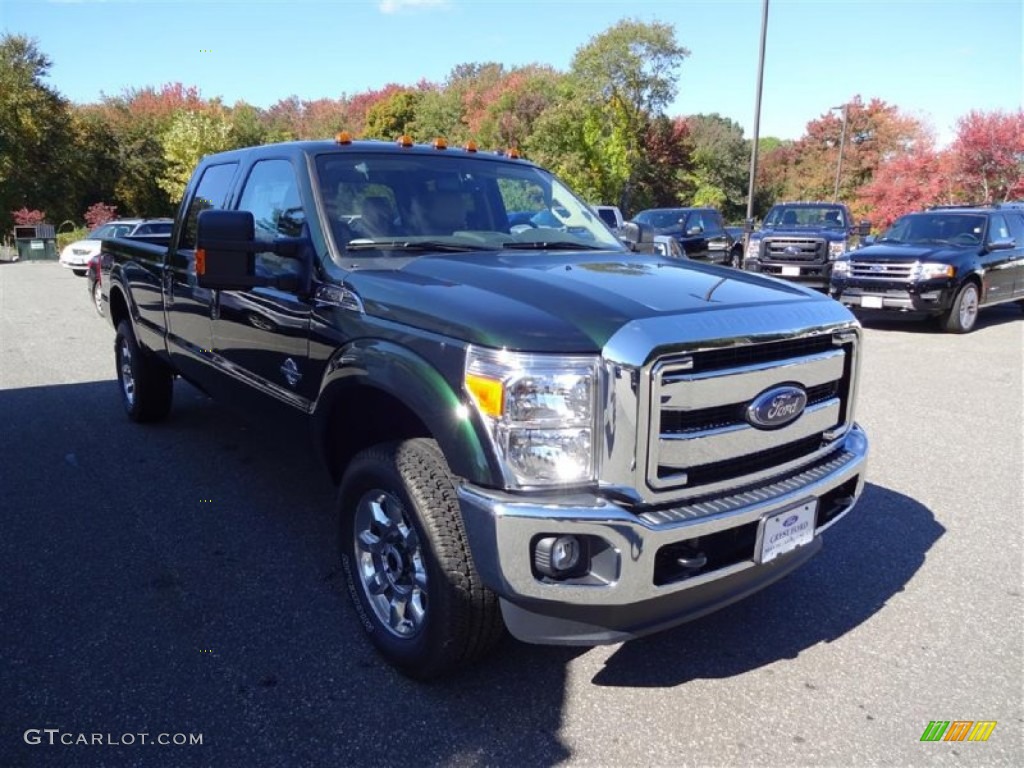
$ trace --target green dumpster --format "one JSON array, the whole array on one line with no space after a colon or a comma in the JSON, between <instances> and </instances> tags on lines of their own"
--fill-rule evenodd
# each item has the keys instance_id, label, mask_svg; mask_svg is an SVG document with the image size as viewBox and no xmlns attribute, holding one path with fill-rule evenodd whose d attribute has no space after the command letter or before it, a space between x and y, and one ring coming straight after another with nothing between
<instances>
[{"instance_id":1,"label":"green dumpster","mask_svg":"<svg viewBox=\"0 0 1024 768\"><path fill-rule=\"evenodd\" d=\"M18 260L58 260L55 230L53 225L45 224L15 226L13 231Z\"/></svg>"}]
</instances>

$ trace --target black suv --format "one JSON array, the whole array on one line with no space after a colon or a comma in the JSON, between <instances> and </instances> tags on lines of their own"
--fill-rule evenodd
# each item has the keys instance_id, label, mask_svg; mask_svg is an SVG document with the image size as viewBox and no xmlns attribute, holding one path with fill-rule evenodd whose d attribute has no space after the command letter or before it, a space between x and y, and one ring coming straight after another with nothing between
<instances>
[{"instance_id":1,"label":"black suv","mask_svg":"<svg viewBox=\"0 0 1024 768\"><path fill-rule=\"evenodd\" d=\"M1016 300L1024 304L1024 204L1004 204L988 206L940 207L903 216L877 241L835 262L831 283L831 295L844 304L864 309L921 312L939 318L945 330L960 333L970 332L975 325L979 308Z\"/></svg>"},{"instance_id":2,"label":"black suv","mask_svg":"<svg viewBox=\"0 0 1024 768\"><path fill-rule=\"evenodd\" d=\"M659 208L643 210L631 220L652 230L659 235L667 235L676 238L688 258L739 267L742 259L742 239L736 239L726 230L720 212L712 208Z\"/></svg>"}]
</instances>

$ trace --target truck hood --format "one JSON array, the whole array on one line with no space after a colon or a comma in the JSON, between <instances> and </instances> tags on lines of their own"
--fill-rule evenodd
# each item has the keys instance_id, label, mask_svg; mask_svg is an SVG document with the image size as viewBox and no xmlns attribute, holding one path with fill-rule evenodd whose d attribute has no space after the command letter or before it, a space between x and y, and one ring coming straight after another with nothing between
<instances>
[{"instance_id":1,"label":"truck hood","mask_svg":"<svg viewBox=\"0 0 1024 768\"><path fill-rule=\"evenodd\" d=\"M634 320L661 316L706 313L715 309L832 302L821 294L789 283L746 272L687 261L625 252L486 252L439 254L404 260L393 269L369 269L350 273L345 283L360 296L367 314L482 345L530 351L598 352L615 332Z\"/></svg>"},{"instance_id":2,"label":"truck hood","mask_svg":"<svg viewBox=\"0 0 1024 768\"><path fill-rule=\"evenodd\" d=\"M819 228L807 227L785 228L780 227L760 230L752 234L752 238L775 237L812 237L823 238L830 242L841 242L847 240L849 236L845 230L839 230L832 228Z\"/></svg>"},{"instance_id":3,"label":"truck hood","mask_svg":"<svg viewBox=\"0 0 1024 768\"><path fill-rule=\"evenodd\" d=\"M942 245L901 244L897 243L884 243L864 247L850 253L851 260L860 261L887 262L911 262L920 261L945 263L951 261L964 253L964 249L957 249Z\"/></svg>"}]
</instances>

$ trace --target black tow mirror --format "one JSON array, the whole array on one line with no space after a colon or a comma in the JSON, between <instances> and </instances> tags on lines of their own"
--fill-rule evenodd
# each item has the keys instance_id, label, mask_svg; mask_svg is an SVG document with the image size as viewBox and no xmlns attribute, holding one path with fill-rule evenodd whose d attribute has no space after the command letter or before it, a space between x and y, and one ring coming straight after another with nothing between
<instances>
[{"instance_id":1,"label":"black tow mirror","mask_svg":"<svg viewBox=\"0 0 1024 768\"><path fill-rule=\"evenodd\" d=\"M859 223L858 229L858 233L861 237L865 237L869 235L871 230L871 222L867 220L864 220Z\"/></svg>"},{"instance_id":2,"label":"black tow mirror","mask_svg":"<svg viewBox=\"0 0 1024 768\"><path fill-rule=\"evenodd\" d=\"M253 287L260 284L255 275L255 255L257 251L253 214L247 211L233 211L208 209L199 213L197 221L196 266L197 283L201 287L211 289L241 289Z\"/></svg>"},{"instance_id":3,"label":"black tow mirror","mask_svg":"<svg viewBox=\"0 0 1024 768\"><path fill-rule=\"evenodd\" d=\"M748 218L744 220L744 225L743 230L745 234L750 234L756 230L756 220L753 218Z\"/></svg>"},{"instance_id":4,"label":"black tow mirror","mask_svg":"<svg viewBox=\"0 0 1024 768\"><path fill-rule=\"evenodd\" d=\"M256 254L268 251L284 257L303 261L308 281L311 244L308 237L278 238L272 241L256 240L253 214L248 211L208 210L200 211L197 222L196 266L197 284L204 288L222 290L242 290L259 286L269 286L295 290L307 281L297 280L295 276L265 277L256 275Z\"/></svg>"}]
</instances>

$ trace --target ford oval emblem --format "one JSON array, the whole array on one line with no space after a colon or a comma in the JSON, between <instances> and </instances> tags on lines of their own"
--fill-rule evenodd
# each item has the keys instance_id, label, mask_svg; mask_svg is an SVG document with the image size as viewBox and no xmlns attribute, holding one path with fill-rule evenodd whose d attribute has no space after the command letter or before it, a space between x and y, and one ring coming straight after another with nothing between
<instances>
[{"instance_id":1,"label":"ford oval emblem","mask_svg":"<svg viewBox=\"0 0 1024 768\"><path fill-rule=\"evenodd\" d=\"M792 515L786 519L782 523L783 527L789 527L795 523L799 519L797 515Z\"/></svg>"},{"instance_id":2,"label":"ford oval emblem","mask_svg":"<svg viewBox=\"0 0 1024 768\"><path fill-rule=\"evenodd\" d=\"M799 247L794 245L790 245L784 248L784 253L788 255L798 255L802 252Z\"/></svg>"},{"instance_id":3,"label":"ford oval emblem","mask_svg":"<svg viewBox=\"0 0 1024 768\"><path fill-rule=\"evenodd\" d=\"M746 409L746 420L753 426L759 429L776 429L791 423L801 415L807 403L807 394L801 387L792 385L785 385L768 390L757 396Z\"/></svg>"}]
</instances>

